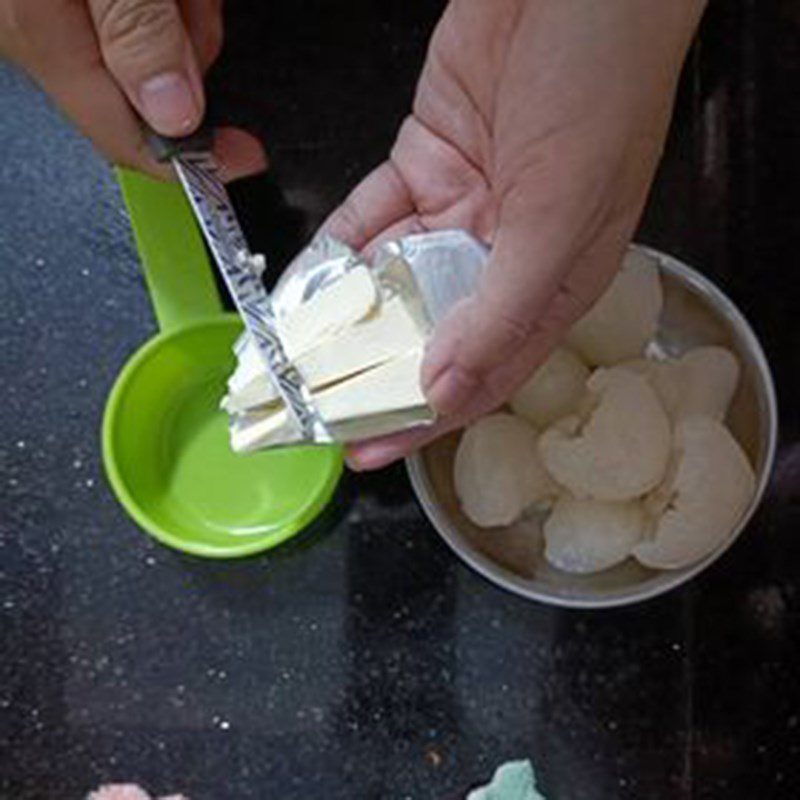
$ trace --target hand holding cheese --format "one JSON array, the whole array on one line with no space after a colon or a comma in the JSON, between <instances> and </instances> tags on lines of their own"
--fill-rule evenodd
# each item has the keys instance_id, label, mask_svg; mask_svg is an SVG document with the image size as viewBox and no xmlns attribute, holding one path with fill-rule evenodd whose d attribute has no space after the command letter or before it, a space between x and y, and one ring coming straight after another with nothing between
<instances>
[{"instance_id":1,"label":"hand holding cheese","mask_svg":"<svg viewBox=\"0 0 800 800\"><path fill-rule=\"evenodd\" d=\"M637 223L663 144L679 70L705 0L605 0L593 3L574 0L466 0L450 3L435 32L410 116L405 120L388 160L362 183L328 222L330 232L358 249L422 228L463 227L492 245L492 257L479 294L461 304L437 332L427 352L423 374L426 395L443 417L433 428L362 444L350 450L349 463L360 469L377 468L503 404L610 282ZM609 346L625 346L620 357L631 357L630 343L648 331L634 324Z\"/></svg>"}]
</instances>

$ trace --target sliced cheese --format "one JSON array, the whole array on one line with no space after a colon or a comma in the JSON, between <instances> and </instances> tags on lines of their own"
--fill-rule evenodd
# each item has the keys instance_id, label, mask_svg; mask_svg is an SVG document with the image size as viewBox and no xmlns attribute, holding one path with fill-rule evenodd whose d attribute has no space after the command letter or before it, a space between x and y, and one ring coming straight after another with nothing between
<instances>
[{"instance_id":1,"label":"sliced cheese","mask_svg":"<svg viewBox=\"0 0 800 800\"><path fill-rule=\"evenodd\" d=\"M333 425L358 417L395 413L425 405L425 398L420 385L420 372L424 351L420 347L313 395L318 409L326 423ZM265 410L241 415L231 429L231 442L235 452L244 452L271 446L294 443L300 440L297 430L284 407L275 411Z\"/></svg>"},{"instance_id":2,"label":"sliced cheese","mask_svg":"<svg viewBox=\"0 0 800 800\"><path fill-rule=\"evenodd\" d=\"M323 289L284 318L278 321L278 329L288 357L294 361L304 352L364 319L375 310L379 303L378 289L370 270L365 266L357 266ZM253 382L269 385L267 398L260 402L267 402L277 397L265 376L262 359L254 343L248 338L237 352L238 366L228 382L229 394L233 397L242 396L242 401L234 400L234 407L250 404L250 397L259 397L260 391L252 387Z\"/></svg>"},{"instance_id":3,"label":"sliced cheese","mask_svg":"<svg viewBox=\"0 0 800 800\"><path fill-rule=\"evenodd\" d=\"M395 297L384 303L377 315L332 335L297 357L295 362L307 384L313 389L321 388L381 364L413 349L423 347L425 339L401 298ZM240 370L248 377L231 389L222 406L230 412L243 412L260 406L278 401L278 396L264 369L259 353L249 348L241 355Z\"/></svg>"},{"instance_id":4,"label":"sliced cheese","mask_svg":"<svg viewBox=\"0 0 800 800\"><path fill-rule=\"evenodd\" d=\"M365 266L356 266L328 286L323 288L307 302L300 305L279 322L279 329L289 357L293 359L326 338L332 336L364 319L375 309L379 302L378 288L370 270Z\"/></svg>"}]
</instances>

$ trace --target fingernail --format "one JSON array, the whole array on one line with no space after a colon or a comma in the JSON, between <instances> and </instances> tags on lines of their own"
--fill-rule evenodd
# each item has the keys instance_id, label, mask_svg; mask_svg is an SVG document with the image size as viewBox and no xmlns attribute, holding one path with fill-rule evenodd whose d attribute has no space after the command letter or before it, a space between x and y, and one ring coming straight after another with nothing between
<instances>
[{"instance_id":1,"label":"fingernail","mask_svg":"<svg viewBox=\"0 0 800 800\"><path fill-rule=\"evenodd\" d=\"M198 121L200 110L188 80L179 72L167 72L147 80L140 89L140 100L143 115L147 121L158 133L168 136L180 136L188 133Z\"/></svg>"},{"instance_id":2,"label":"fingernail","mask_svg":"<svg viewBox=\"0 0 800 800\"><path fill-rule=\"evenodd\" d=\"M439 374L439 375L427 389L426 394L429 403L438 414L445 416L453 415L462 409L471 399L478 387L478 383L473 377L457 366L451 366Z\"/></svg>"}]
</instances>

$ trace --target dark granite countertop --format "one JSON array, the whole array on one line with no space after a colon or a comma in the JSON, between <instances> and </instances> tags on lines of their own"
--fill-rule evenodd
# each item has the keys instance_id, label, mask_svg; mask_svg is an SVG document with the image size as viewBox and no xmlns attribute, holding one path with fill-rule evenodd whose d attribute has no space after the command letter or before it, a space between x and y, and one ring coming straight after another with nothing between
<instances>
[{"instance_id":1,"label":"dark granite countertop","mask_svg":"<svg viewBox=\"0 0 800 800\"><path fill-rule=\"evenodd\" d=\"M101 473L99 427L106 394L126 357L155 329L124 212L109 170L21 76L0 66L0 377L0 797L4 800L77 800L105 780L136 780L156 792L183 791L194 800L454 798L509 758L531 757L549 798L797 798L800 794L800 425L797 255L800 251L800 15L790 2L730 1L714 5L688 64L670 144L639 237L701 267L737 301L760 333L775 370L783 423L778 472L762 509L737 545L692 585L639 607L594 613L555 610L507 595L475 575L445 548L416 505L402 468L349 479L341 499L342 512L315 541L243 562L209 563L162 548L138 530L115 501ZM270 142L274 173L236 187L235 196L255 243L284 261L355 180L381 159L407 106L427 38L442 2L328 2L271 3L255 25L256 2L235 3L228 30L240 49L223 60L212 81L222 107L246 108Z\"/></svg>"}]
</instances>

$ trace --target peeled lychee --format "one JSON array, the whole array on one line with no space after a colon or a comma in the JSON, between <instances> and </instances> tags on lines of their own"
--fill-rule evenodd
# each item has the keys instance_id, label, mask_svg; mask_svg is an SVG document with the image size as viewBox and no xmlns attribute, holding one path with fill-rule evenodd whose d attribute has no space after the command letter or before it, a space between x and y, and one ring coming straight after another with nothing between
<instances>
[{"instance_id":1,"label":"peeled lychee","mask_svg":"<svg viewBox=\"0 0 800 800\"><path fill-rule=\"evenodd\" d=\"M663 303L663 294L656 260L641 250L636 248L628 250L621 268L608 289L583 318L574 325L566 339L568 345L574 349L590 364L610 366L624 360L634 358L642 354L647 343L655 336Z\"/></svg>"},{"instance_id":2,"label":"peeled lychee","mask_svg":"<svg viewBox=\"0 0 800 800\"><path fill-rule=\"evenodd\" d=\"M589 370L575 354L564 348L556 348L545 362L541 364L529 379L511 399L510 406L514 412L539 427L544 427L559 419L572 413L585 393L586 382L590 374Z\"/></svg>"},{"instance_id":3,"label":"peeled lychee","mask_svg":"<svg viewBox=\"0 0 800 800\"><path fill-rule=\"evenodd\" d=\"M680 421L676 426L673 462L666 481L648 501L649 508L656 514L655 533L651 541L643 541L634 550L634 555L645 566L662 569L682 568L702 559L722 543L731 533L753 497L755 489L755 476L746 455L726 427L710 417L692 416Z\"/></svg>"},{"instance_id":4,"label":"peeled lychee","mask_svg":"<svg viewBox=\"0 0 800 800\"><path fill-rule=\"evenodd\" d=\"M526 422L508 413L498 413L484 417L465 430L456 453L454 469L455 490L465 514L472 522L481 527L507 526L517 520L527 507L546 502L556 495L557 488L542 466L537 450L538 439L536 431Z\"/></svg>"},{"instance_id":5,"label":"peeled lychee","mask_svg":"<svg viewBox=\"0 0 800 800\"><path fill-rule=\"evenodd\" d=\"M669 420L654 390L646 378L624 369L597 370L588 381L589 399L595 406L584 419L577 415L564 420L549 429L541 436L539 450L544 466L556 481L568 489L575 497L620 501L639 497L656 487L663 478L671 449L671 432Z\"/></svg>"},{"instance_id":6,"label":"peeled lychee","mask_svg":"<svg viewBox=\"0 0 800 800\"><path fill-rule=\"evenodd\" d=\"M545 557L554 566L567 572L585 574L595 573L609 568L627 559L636 544L641 540L644 526L644 515L639 502L615 503L592 500L579 500L566 496L559 499L544 525Z\"/></svg>"}]
</instances>

